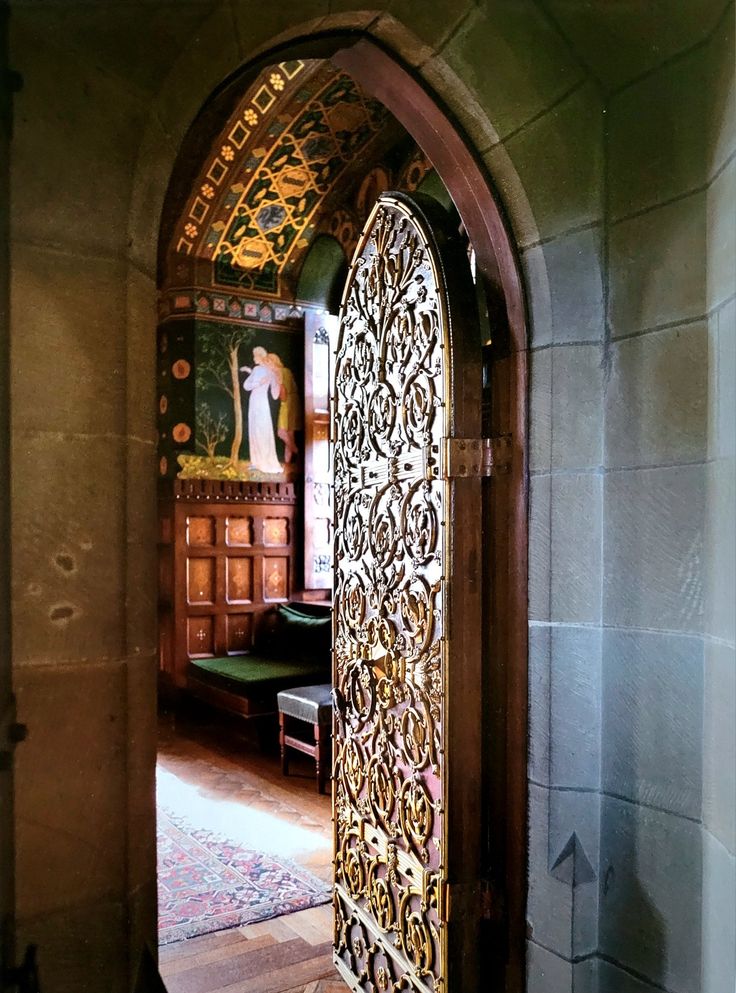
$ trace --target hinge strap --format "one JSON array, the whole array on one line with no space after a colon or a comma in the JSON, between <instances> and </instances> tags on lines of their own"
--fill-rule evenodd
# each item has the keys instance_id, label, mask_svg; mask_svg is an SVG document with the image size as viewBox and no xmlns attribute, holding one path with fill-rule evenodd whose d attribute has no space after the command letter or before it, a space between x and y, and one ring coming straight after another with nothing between
<instances>
[{"instance_id":1,"label":"hinge strap","mask_svg":"<svg viewBox=\"0 0 736 993\"><path fill-rule=\"evenodd\" d=\"M503 435L490 438L477 439L451 438L444 439L444 478L471 478L488 477L510 471L512 448L512 435Z\"/></svg>"}]
</instances>

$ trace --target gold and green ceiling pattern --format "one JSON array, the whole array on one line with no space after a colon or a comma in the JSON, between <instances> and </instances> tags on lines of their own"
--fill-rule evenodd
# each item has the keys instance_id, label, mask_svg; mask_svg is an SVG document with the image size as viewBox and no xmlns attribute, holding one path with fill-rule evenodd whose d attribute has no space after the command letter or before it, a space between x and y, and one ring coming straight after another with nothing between
<instances>
[{"instance_id":1,"label":"gold and green ceiling pattern","mask_svg":"<svg viewBox=\"0 0 736 993\"><path fill-rule=\"evenodd\" d=\"M295 61L268 67L251 87L219 137L175 230L174 253L211 261L213 285L268 296L284 296L293 288L294 274L337 183L356 165L364 163L369 149L393 119L381 104L366 97L351 78L327 63Z\"/></svg>"}]
</instances>

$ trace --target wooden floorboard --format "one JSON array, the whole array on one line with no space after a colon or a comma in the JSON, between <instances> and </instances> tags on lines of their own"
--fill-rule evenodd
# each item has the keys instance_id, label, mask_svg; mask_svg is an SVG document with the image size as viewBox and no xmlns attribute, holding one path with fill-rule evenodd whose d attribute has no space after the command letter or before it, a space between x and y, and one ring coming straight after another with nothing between
<instances>
[{"instance_id":1,"label":"wooden floorboard","mask_svg":"<svg viewBox=\"0 0 736 993\"><path fill-rule=\"evenodd\" d=\"M299 920L312 912L308 910L284 917L165 946L160 968L168 993L345 993L346 988L337 975L332 962L329 931L321 930L309 919ZM222 941L223 935L229 936L227 941Z\"/></svg>"},{"instance_id":2,"label":"wooden floorboard","mask_svg":"<svg viewBox=\"0 0 736 993\"><path fill-rule=\"evenodd\" d=\"M328 904L285 916L162 946L159 953L160 969L168 993L345 993L347 988L332 965L331 949L332 911ZM276 754L260 754L234 724L222 724L214 715L212 721L170 719L161 721L159 761L164 768L196 787L204 796L237 801L329 838L331 834L329 797L316 794L312 763L296 755L293 776L282 777ZM322 878L331 879L331 860L327 849L320 853L297 853L295 859Z\"/></svg>"}]
</instances>

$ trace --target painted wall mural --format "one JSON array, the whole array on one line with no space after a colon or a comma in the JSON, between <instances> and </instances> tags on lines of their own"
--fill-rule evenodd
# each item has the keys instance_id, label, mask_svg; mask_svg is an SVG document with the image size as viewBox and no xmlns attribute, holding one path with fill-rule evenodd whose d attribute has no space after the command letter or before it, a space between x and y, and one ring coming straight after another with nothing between
<instances>
[{"instance_id":1,"label":"painted wall mural","mask_svg":"<svg viewBox=\"0 0 736 993\"><path fill-rule=\"evenodd\" d=\"M160 333L159 377L162 389L159 401L160 427L161 475L185 478L261 481L291 480L303 471L303 332L299 329L281 328L195 319L165 325Z\"/></svg>"}]
</instances>

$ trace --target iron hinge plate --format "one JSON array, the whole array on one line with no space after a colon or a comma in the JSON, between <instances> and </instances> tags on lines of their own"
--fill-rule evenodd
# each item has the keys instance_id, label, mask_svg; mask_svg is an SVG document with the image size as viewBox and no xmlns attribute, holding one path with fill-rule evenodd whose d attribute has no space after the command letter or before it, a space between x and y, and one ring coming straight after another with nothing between
<instances>
[{"instance_id":1,"label":"iron hinge plate","mask_svg":"<svg viewBox=\"0 0 736 993\"><path fill-rule=\"evenodd\" d=\"M455 438L446 438L444 446L444 478L478 478L489 477L509 471L511 463L512 447L512 435L503 435L490 438L477 439Z\"/></svg>"}]
</instances>

